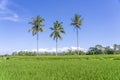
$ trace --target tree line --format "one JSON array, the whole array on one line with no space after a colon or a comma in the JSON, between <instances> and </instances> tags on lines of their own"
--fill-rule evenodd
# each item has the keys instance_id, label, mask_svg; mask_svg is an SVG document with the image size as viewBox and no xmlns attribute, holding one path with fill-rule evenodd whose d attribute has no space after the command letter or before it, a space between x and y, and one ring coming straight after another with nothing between
<instances>
[{"instance_id":1,"label":"tree line","mask_svg":"<svg viewBox=\"0 0 120 80\"><path fill-rule=\"evenodd\" d=\"M91 55L104 54L120 54L120 45L114 44L114 45L110 47L111 46L105 46L105 47L99 44L95 45L94 47L90 47L87 51L80 51L79 49L79 55ZM12 55L13 56L36 56L49 55L56 55L56 52L51 52L53 53L47 52L39 53L35 52L21 51L17 52L13 52ZM76 50L73 51L72 49L68 49L68 51L64 52L58 52L57 56L58 55L78 55L78 51Z\"/></svg>"},{"instance_id":2,"label":"tree line","mask_svg":"<svg viewBox=\"0 0 120 80\"><path fill-rule=\"evenodd\" d=\"M94 54L92 55L97 54L119 54L120 52L120 45L114 44L114 45L110 47L111 46L107 46L105 47L101 45L97 45L94 47L90 47L87 53L88 54Z\"/></svg>"}]
</instances>

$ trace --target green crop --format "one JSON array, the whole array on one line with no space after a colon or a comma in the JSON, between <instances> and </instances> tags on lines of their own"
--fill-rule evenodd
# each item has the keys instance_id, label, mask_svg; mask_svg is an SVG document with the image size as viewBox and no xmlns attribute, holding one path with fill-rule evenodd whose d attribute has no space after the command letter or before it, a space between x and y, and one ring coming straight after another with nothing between
<instances>
[{"instance_id":1,"label":"green crop","mask_svg":"<svg viewBox=\"0 0 120 80\"><path fill-rule=\"evenodd\" d=\"M9 60L5 60L2 58L0 58L0 80L119 80L120 78L120 56L108 55L101 55L89 56L86 55L82 56L37 56L31 57L33 56L25 57L10 57L10 59Z\"/></svg>"}]
</instances>

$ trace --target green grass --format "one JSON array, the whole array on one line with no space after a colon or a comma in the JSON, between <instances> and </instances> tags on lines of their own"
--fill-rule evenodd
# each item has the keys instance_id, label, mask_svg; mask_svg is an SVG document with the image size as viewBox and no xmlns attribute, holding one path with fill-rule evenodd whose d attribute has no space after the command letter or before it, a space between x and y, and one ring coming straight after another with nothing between
<instances>
[{"instance_id":1,"label":"green grass","mask_svg":"<svg viewBox=\"0 0 120 80\"><path fill-rule=\"evenodd\" d=\"M4 59L0 57L0 80L119 80L120 78L120 55L83 55L81 56L36 56L32 57L32 56L25 57L19 56L21 57L10 57L10 60L4 60Z\"/></svg>"}]
</instances>

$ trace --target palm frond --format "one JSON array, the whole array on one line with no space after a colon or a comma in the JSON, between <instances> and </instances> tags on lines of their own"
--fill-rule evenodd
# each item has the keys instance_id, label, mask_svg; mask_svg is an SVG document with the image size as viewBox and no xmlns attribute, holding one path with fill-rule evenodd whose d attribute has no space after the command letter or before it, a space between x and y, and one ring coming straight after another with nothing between
<instances>
[{"instance_id":1,"label":"palm frond","mask_svg":"<svg viewBox=\"0 0 120 80\"><path fill-rule=\"evenodd\" d=\"M50 35L51 39L53 37L54 33L53 31Z\"/></svg>"},{"instance_id":2,"label":"palm frond","mask_svg":"<svg viewBox=\"0 0 120 80\"><path fill-rule=\"evenodd\" d=\"M54 28L52 27L50 27L50 30L54 30Z\"/></svg>"},{"instance_id":3,"label":"palm frond","mask_svg":"<svg viewBox=\"0 0 120 80\"><path fill-rule=\"evenodd\" d=\"M54 40L57 39L62 39L62 37L61 33L64 34L65 32L62 26L62 22L57 21L53 23L53 27L51 27L49 28L53 31L50 36L51 38L52 36Z\"/></svg>"},{"instance_id":4,"label":"palm frond","mask_svg":"<svg viewBox=\"0 0 120 80\"><path fill-rule=\"evenodd\" d=\"M31 27L28 31L29 32L33 30Z\"/></svg>"},{"instance_id":5,"label":"palm frond","mask_svg":"<svg viewBox=\"0 0 120 80\"><path fill-rule=\"evenodd\" d=\"M44 27L43 29L44 24L41 23L45 20L39 16L35 17L37 18L32 18L32 21L28 23L33 25L33 27L29 29L29 32L32 31L32 34L35 35L38 33L36 32L40 32L38 31L43 32L44 31Z\"/></svg>"},{"instance_id":6,"label":"palm frond","mask_svg":"<svg viewBox=\"0 0 120 80\"><path fill-rule=\"evenodd\" d=\"M39 31L42 32L44 31L44 28L39 28Z\"/></svg>"},{"instance_id":7,"label":"palm frond","mask_svg":"<svg viewBox=\"0 0 120 80\"><path fill-rule=\"evenodd\" d=\"M75 28L80 28L80 27L82 24L83 19L82 19L80 15L76 14L75 14L73 18L70 20L72 21L70 25L77 27Z\"/></svg>"},{"instance_id":8,"label":"palm frond","mask_svg":"<svg viewBox=\"0 0 120 80\"><path fill-rule=\"evenodd\" d=\"M62 38L61 34L60 33L58 36L61 40Z\"/></svg>"}]
</instances>

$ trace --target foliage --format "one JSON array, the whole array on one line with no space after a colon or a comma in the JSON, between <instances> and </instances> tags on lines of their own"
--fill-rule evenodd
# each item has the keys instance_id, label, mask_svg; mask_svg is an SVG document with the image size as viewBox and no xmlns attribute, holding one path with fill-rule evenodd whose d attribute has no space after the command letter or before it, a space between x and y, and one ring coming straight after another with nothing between
<instances>
[{"instance_id":1,"label":"foliage","mask_svg":"<svg viewBox=\"0 0 120 80\"><path fill-rule=\"evenodd\" d=\"M13 51L12 56L35 56L39 55L35 52L22 51L18 51L20 52L14 52Z\"/></svg>"},{"instance_id":2,"label":"foliage","mask_svg":"<svg viewBox=\"0 0 120 80\"><path fill-rule=\"evenodd\" d=\"M57 22L54 22L53 27L50 27L50 30L54 31L50 34L51 39L53 37L54 40L58 39L62 39L61 33L64 33L65 34L64 28L62 26L62 22L60 23L59 21L55 21Z\"/></svg>"},{"instance_id":3,"label":"foliage","mask_svg":"<svg viewBox=\"0 0 120 80\"><path fill-rule=\"evenodd\" d=\"M103 47L102 45L97 45L94 47L90 47L88 51L87 52L81 51L79 51L79 54L82 55L90 55L103 54L120 54L120 49L117 49L117 50L113 48L110 48L110 46ZM36 55L44 56L47 55L45 56L49 55L47 56L52 55L56 55L56 53L54 52L47 52L39 53L27 51L21 51L17 52L13 52L12 55L13 56L38 56ZM78 53L78 51L77 50L73 51L72 49L68 49L68 51L64 52L58 52L58 55L77 55Z\"/></svg>"},{"instance_id":4,"label":"foliage","mask_svg":"<svg viewBox=\"0 0 120 80\"><path fill-rule=\"evenodd\" d=\"M97 54L119 54L120 53L119 44L117 47L117 44L114 44L112 49L110 46L103 47L102 45L97 45L94 47L90 47L87 53L88 54L94 54L92 55Z\"/></svg>"},{"instance_id":5,"label":"foliage","mask_svg":"<svg viewBox=\"0 0 120 80\"><path fill-rule=\"evenodd\" d=\"M75 14L73 18L70 20L72 20L71 24L73 27L74 25L76 29L80 28L80 27L82 24L83 19L81 19L81 16L77 14Z\"/></svg>"},{"instance_id":6,"label":"foliage","mask_svg":"<svg viewBox=\"0 0 120 80\"><path fill-rule=\"evenodd\" d=\"M42 32L44 31L43 26L45 26L41 23L45 20L39 16L35 17L37 18L32 18L32 22L29 22L29 24L33 25L31 26L33 27L28 30L33 32L31 33L34 35L36 35L39 31Z\"/></svg>"}]
</instances>

